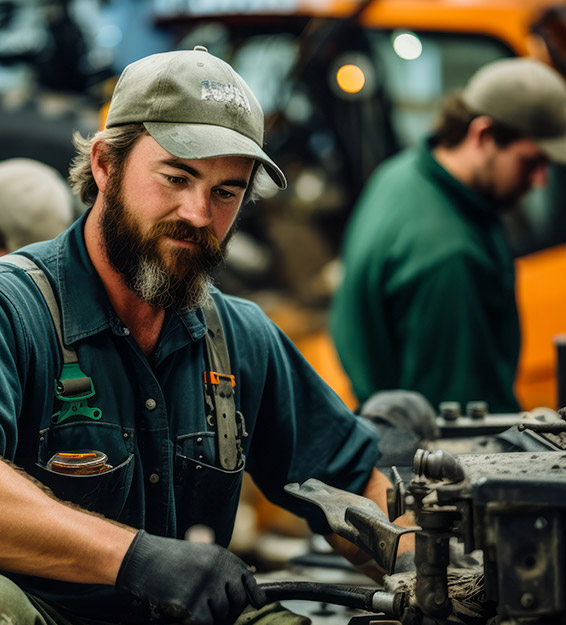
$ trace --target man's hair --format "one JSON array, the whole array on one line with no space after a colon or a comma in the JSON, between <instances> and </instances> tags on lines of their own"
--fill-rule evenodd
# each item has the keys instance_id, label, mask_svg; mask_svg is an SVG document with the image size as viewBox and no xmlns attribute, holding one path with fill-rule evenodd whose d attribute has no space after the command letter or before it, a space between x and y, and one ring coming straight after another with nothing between
<instances>
[{"instance_id":1,"label":"man's hair","mask_svg":"<svg viewBox=\"0 0 566 625\"><path fill-rule=\"evenodd\" d=\"M84 138L77 130L73 135L73 142L77 151L77 155L72 162L69 177L69 182L74 193L78 194L85 205L90 206L95 202L98 192L98 188L94 179L91 166L91 148L93 143L98 140L103 142L103 157L113 170L113 174L121 178L125 164L136 142L144 135L150 136L142 123L134 123L102 130L90 137ZM242 205L255 201L261 197L263 185L273 185L262 164L255 160L250 179L250 183L245 193Z\"/></svg>"},{"instance_id":2,"label":"man's hair","mask_svg":"<svg viewBox=\"0 0 566 625\"><path fill-rule=\"evenodd\" d=\"M434 128L434 134L438 145L447 148L453 148L459 145L465 138L472 120L481 115L469 109L463 101L459 92L448 95L444 102L441 114ZM490 130L496 144L500 147L504 147L524 137L523 133L503 123L494 120Z\"/></svg>"},{"instance_id":3,"label":"man's hair","mask_svg":"<svg viewBox=\"0 0 566 625\"><path fill-rule=\"evenodd\" d=\"M98 192L98 188L94 179L91 166L91 148L93 143L98 140L103 141L103 157L118 176L120 176L129 155L136 142L144 135L149 134L141 122L99 131L91 137L85 138L77 131L73 134L73 142L77 151L77 156L73 159L70 170L69 181L72 190L79 195L83 203L90 206L96 199Z\"/></svg>"}]
</instances>

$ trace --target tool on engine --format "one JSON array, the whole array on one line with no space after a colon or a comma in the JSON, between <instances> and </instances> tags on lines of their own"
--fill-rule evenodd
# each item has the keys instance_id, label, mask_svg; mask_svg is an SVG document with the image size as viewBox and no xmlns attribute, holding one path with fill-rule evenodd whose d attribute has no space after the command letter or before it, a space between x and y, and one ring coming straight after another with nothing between
<instances>
[{"instance_id":1,"label":"tool on engine","mask_svg":"<svg viewBox=\"0 0 566 625\"><path fill-rule=\"evenodd\" d=\"M323 510L331 530L335 533L347 539L372 556L380 567L388 573L392 573L394 569L399 539L403 534L417 531L417 527L401 527L392 523L378 505L369 499L329 486L318 480L312 478L301 484L290 484L285 487L286 492L316 505Z\"/></svg>"}]
</instances>

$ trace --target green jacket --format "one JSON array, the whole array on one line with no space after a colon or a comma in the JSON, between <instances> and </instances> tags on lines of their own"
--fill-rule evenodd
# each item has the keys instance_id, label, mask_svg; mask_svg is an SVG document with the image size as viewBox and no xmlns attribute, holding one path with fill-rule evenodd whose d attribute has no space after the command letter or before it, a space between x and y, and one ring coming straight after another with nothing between
<instances>
[{"instance_id":1,"label":"green jacket","mask_svg":"<svg viewBox=\"0 0 566 625\"><path fill-rule=\"evenodd\" d=\"M514 291L514 266L506 244L498 209L450 175L432 156L430 139L418 146L404 151L381 166L370 180L355 210L346 234L343 257L344 276L331 310L331 331L344 367L351 379L356 396L361 403L376 391L400 388L422 392L435 406L442 401L487 401L491 412L511 412L519 409L513 390L520 344L519 326Z\"/></svg>"}]
</instances>

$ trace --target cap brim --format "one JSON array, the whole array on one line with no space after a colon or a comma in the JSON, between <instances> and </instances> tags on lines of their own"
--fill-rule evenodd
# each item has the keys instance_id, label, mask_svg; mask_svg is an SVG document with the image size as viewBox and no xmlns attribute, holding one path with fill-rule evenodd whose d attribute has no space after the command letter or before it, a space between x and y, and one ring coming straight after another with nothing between
<instances>
[{"instance_id":1,"label":"cap brim","mask_svg":"<svg viewBox=\"0 0 566 625\"><path fill-rule=\"evenodd\" d=\"M262 163L269 175L276 185L282 189L287 188L287 181L282 171L253 140L233 130L220 126L204 124L185 124L158 122L144 122L144 126L152 137L166 150L178 158L193 159L201 159L231 156L240 156L254 159Z\"/></svg>"},{"instance_id":2,"label":"cap brim","mask_svg":"<svg viewBox=\"0 0 566 625\"><path fill-rule=\"evenodd\" d=\"M534 141L539 147L548 157L553 162L566 164L566 135L563 136L545 139L535 139Z\"/></svg>"}]
</instances>

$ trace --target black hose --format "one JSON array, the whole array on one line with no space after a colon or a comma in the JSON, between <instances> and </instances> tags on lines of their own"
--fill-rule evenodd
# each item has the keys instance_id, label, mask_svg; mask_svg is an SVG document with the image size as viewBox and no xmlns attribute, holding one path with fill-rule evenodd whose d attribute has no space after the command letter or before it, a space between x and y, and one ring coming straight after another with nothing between
<instances>
[{"instance_id":1,"label":"black hose","mask_svg":"<svg viewBox=\"0 0 566 625\"><path fill-rule=\"evenodd\" d=\"M401 615L404 605L404 595L389 593L374 589L308 582L275 582L259 584L260 588L266 593L269 602L288 600L307 600L327 603L376 612L383 612L389 616L397 617Z\"/></svg>"}]
</instances>

